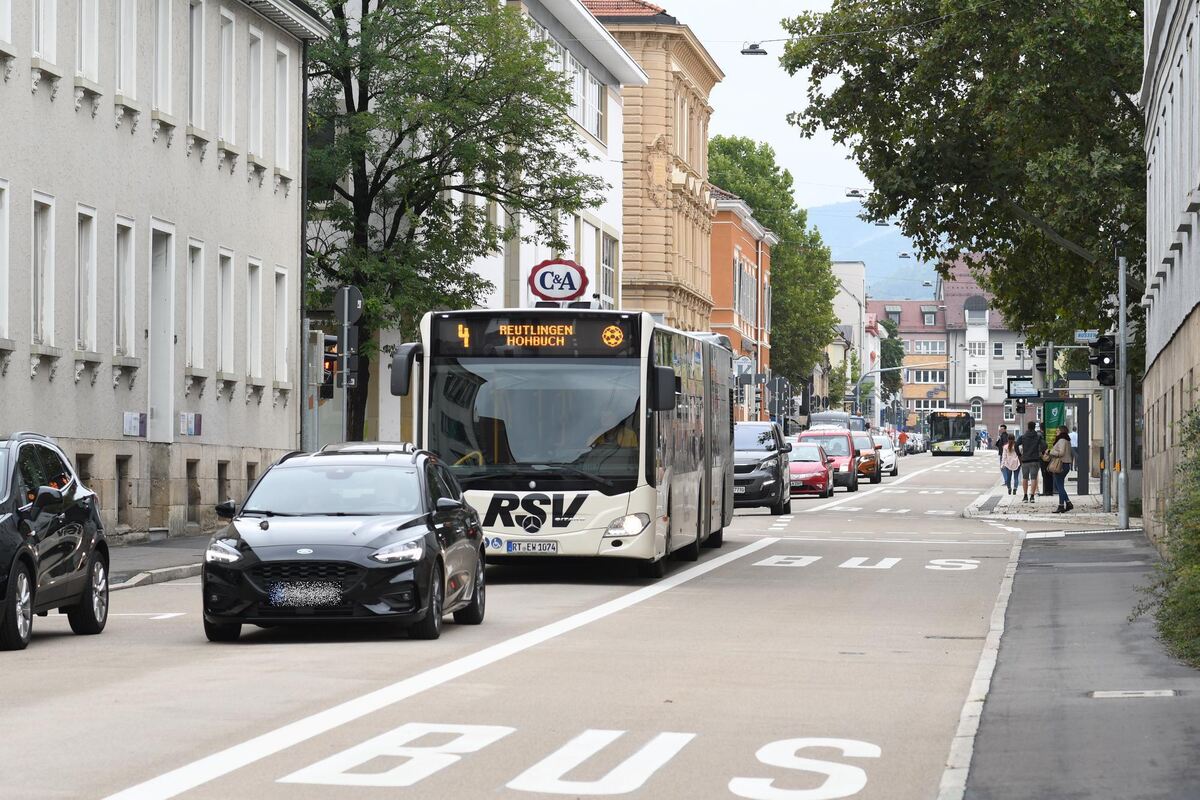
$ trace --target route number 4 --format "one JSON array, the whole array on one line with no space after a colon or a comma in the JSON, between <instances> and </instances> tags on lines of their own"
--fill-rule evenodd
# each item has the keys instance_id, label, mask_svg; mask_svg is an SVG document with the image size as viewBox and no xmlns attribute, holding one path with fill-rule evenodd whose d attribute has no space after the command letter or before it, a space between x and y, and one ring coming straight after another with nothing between
<instances>
[{"instance_id":1,"label":"route number 4","mask_svg":"<svg viewBox=\"0 0 1200 800\"><path fill-rule=\"evenodd\" d=\"M409 723L279 779L281 783L338 786L410 787L515 732L514 728L502 726ZM626 731L588 729L505 784L508 789L525 792L577 796L601 796L627 794L637 790L696 737L694 733L661 732L605 775L595 780L569 780L564 778L625 735ZM758 750L755 757L764 765L824 775L824 782L816 788L788 789L776 786L776 779L767 777L734 777L727 786L734 795L751 800L834 800L858 794L867 785L867 773L858 766L802 756L804 750L834 750L849 758L880 758L882 749L873 744L855 740L823 738L798 738L771 742ZM420 744L427 736L431 743Z\"/></svg>"}]
</instances>

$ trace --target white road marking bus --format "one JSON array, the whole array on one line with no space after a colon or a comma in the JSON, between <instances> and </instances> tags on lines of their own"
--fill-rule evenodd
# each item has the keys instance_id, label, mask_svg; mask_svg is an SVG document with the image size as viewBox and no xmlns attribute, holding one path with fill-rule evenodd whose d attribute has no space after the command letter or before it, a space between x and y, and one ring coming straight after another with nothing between
<instances>
[{"instance_id":1,"label":"white road marking bus","mask_svg":"<svg viewBox=\"0 0 1200 800\"><path fill-rule=\"evenodd\" d=\"M412 402L418 443L447 461L483 520L490 559L550 555L636 559L646 577L662 576L668 555L695 561L702 545L719 547L733 514L732 353L709 336L687 334L659 325L646 313L568 309L516 309L428 313L420 325L421 342L399 346L392 360L391 392Z\"/></svg>"}]
</instances>

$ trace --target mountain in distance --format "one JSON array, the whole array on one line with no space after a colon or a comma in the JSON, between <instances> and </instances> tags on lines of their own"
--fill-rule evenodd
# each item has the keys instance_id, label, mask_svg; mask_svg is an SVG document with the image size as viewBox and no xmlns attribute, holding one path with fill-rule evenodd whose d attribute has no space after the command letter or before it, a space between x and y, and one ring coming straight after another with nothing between
<instances>
[{"instance_id":1,"label":"mountain in distance","mask_svg":"<svg viewBox=\"0 0 1200 800\"><path fill-rule=\"evenodd\" d=\"M873 299L932 299L936 282L936 272L933 262L922 262L916 259L912 242L894 226L877 226L858 217L862 207L857 200L814 207L807 209L809 224L817 229L835 261L861 261L865 262L869 297ZM909 253L911 258L900 258L899 253ZM927 280L931 286L923 285Z\"/></svg>"}]
</instances>

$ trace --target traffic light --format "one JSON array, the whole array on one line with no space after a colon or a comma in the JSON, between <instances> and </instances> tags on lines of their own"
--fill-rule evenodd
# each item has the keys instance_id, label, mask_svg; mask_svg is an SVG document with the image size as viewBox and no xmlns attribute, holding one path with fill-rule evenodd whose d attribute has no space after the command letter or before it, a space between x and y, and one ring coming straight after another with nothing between
<instances>
[{"instance_id":1,"label":"traffic light","mask_svg":"<svg viewBox=\"0 0 1200 800\"><path fill-rule=\"evenodd\" d=\"M338 336L325 333L324 338L323 367L322 380L319 391L319 398L324 399L332 399L335 381L339 373L340 356L338 348Z\"/></svg>"},{"instance_id":2,"label":"traffic light","mask_svg":"<svg viewBox=\"0 0 1200 800\"><path fill-rule=\"evenodd\" d=\"M1035 349L1034 369L1040 372L1045 373L1047 370L1047 359L1048 353L1047 348L1044 347Z\"/></svg>"},{"instance_id":3,"label":"traffic light","mask_svg":"<svg viewBox=\"0 0 1200 800\"><path fill-rule=\"evenodd\" d=\"M1025 399L1017 399L1015 405L1015 414L1025 414L1027 406Z\"/></svg>"},{"instance_id":4,"label":"traffic light","mask_svg":"<svg viewBox=\"0 0 1200 800\"><path fill-rule=\"evenodd\" d=\"M1105 335L1099 337L1089 345L1090 351L1089 362L1092 366L1092 376L1103 386L1116 386L1116 341L1113 335Z\"/></svg>"}]
</instances>

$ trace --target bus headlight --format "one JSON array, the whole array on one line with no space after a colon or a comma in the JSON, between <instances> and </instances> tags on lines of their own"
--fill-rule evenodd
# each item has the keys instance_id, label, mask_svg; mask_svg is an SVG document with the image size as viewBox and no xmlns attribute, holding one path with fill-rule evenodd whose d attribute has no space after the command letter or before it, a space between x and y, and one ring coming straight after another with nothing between
<instances>
[{"instance_id":1,"label":"bus headlight","mask_svg":"<svg viewBox=\"0 0 1200 800\"><path fill-rule=\"evenodd\" d=\"M604 538L617 537L627 537L639 535L650 523L650 516L641 512L620 517L612 521L608 526L604 534Z\"/></svg>"}]
</instances>

